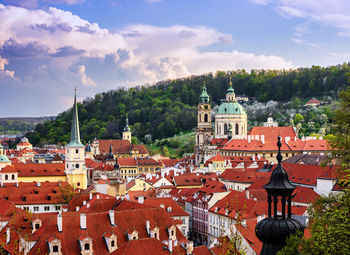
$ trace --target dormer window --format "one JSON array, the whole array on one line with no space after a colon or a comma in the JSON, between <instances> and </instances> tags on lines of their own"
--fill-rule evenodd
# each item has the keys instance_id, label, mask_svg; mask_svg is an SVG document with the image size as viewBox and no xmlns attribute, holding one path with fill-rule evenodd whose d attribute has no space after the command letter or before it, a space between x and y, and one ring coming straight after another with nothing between
<instances>
[{"instance_id":1,"label":"dormer window","mask_svg":"<svg viewBox=\"0 0 350 255\"><path fill-rule=\"evenodd\" d=\"M176 226L174 225L172 225L168 227L168 231L169 239L172 240L176 240Z\"/></svg>"},{"instance_id":2,"label":"dormer window","mask_svg":"<svg viewBox=\"0 0 350 255\"><path fill-rule=\"evenodd\" d=\"M91 255L93 254L93 250L92 239L89 237L81 237L79 238L81 250L81 255Z\"/></svg>"},{"instance_id":3,"label":"dormer window","mask_svg":"<svg viewBox=\"0 0 350 255\"><path fill-rule=\"evenodd\" d=\"M160 240L159 239L159 229L156 225L153 229L151 229L150 233L150 237L153 238Z\"/></svg>"},{"instance_id":4,"label":"dormer window","mask_svg":"<svg viewBox=\"0 0 350 255\"><path fill-rule=\"evenodd\" d=\"M105 241L107 246L108 252L111 253L114 251L118 248L117 245L117 236L114 234L109 233L105 233L104 236Z\"/></svg>"},{"instance_id":5,"label":"dormer window","mask_svg":"<svg viewBox=\"0 0 350 255\"><path fill-rule=\"evenodd\" d=\"M41 226L42 225L42 221L38 218L36 219L32 222L32 233L33 233L38 230Z\"/></svg>"},{"instance_id":6,"label":"dormer window","mask_svg":"<svg viewBox=\"0 0 350 255\"><path fill-rule=\"evenodd\" d=\"M172 212L172 207L168 206L170 207L167 207L167 211L170 212Z\"/></svg>"},{"instance_id":7,"label":"dormer window","mask_svg":"<svg viewBox=\"0 0 350 255\"><path fill-rule=\"evenodd\" d=\"M62 255L61 248L61 241L59 239L55 238L54 239L53 237L48 240L49 246L49 255Z\"/></svg>"},{"instance_id":8,"label":"dormer window","mask_svg":"<svg viewBox=\"0 0 350 255\"><path fill-rule=\"evenodd\" d=\"M135 230L135 229L131 232L132 231L128 231L128 239L131 240L137 240L138 238L138 231Z\"/></svg>"}]
</instances>

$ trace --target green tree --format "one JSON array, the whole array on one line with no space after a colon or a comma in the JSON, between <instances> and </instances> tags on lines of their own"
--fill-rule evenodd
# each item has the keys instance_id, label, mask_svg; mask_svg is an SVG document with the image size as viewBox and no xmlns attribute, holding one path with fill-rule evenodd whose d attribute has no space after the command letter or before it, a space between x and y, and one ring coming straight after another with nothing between
<instances>
[{"instance_id":1,"label":"green tree","mask_svg":"<svg viewBox=\"0 0 350 255\"><path fill-rule=\"evenodd\" d=\"M335 131L335 135L328 137L332 150L332 160L338 161L341 165L341 169L339 173L339 178L338 185L343 188L342 192L323 197L316 201L308 210L310 219L309 226L311 233L311 238L307 238L300 236L291 236L286 246L278 253L279 255L294 254L350 254L350 188L349 182L350 178L349 172L350 164L350 85L346 90L339 93L340 101L340 108L335 111L334 122L336 126Z\"/></svg>"},{"instance_id":2,"label":"green tree","mask_svg":"<svg viewBox=\"0 0 350 255\"><path fill-rule=\"evenodd\" d=\"M298 113L296 115L295 113L294 120L295 125L296 125L301 122L305 120L304 119L303 115L302 115Z\"/></svg>"}]
</instances>

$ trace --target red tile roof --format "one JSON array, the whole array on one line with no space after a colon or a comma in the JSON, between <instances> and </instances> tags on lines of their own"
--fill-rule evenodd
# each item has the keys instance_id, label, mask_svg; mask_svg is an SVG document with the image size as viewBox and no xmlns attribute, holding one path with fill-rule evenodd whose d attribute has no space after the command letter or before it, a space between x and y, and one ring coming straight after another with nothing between
<instances>
[{"instance_id":1,"label":"red tile roof","mask_svg":"<svg viewBox=\"0 0 350 255\"><path fill-rule=\"evenodd\" d=\"M264 135L265 137L265 141L271 141L275 143L276 143L277 139L278 135L279 136L283 137L281 138L290 137L291 140L294 140L297 136L297 135L294 130L293 127L253 127L251 131L250 130L250 135L260 135L258 136Z\"/></svg>"},{"instance_id":2,"label":"red tile roof","mask_svg":"<svg viewBox=\"0 0 350 255\"><path fill-rule=\"evenodd\" d=\"M40 204L59 204L65 203L61 190L65 187L73 189L67 182L41 182L39 187L36 182L24 183L20 182L17 188L16 184L4 184L4 186L0 188L0 196L6 198L10 201L17 205Z\"/></svg>"},{"instance_id":3,"label":"red tile roof","mask_svg":"<svg viewBox=\"0 0 350 255\"><path fill-rule=\"evenodd\" d=\"M99 149L101 154L108 154L110 149L110 145L112 145L112 149L113 153L122 154L129 154L131 150L131 144L129 140L123 140L111 139L109 140L98 140L99 144Z\"/></svg>"},{"instance_id":4,"label":"red tile roof","mask_svg":"<svg viewBox=\"0 0 350 255\"><path fill-rule=\"evenodd\" d=\"M313 98L309 100L305 105L318 104L320 104L320 101L315 98Z\"/></svg>"},{"instance_id":5,"label":"red tile roof","mask_svg":"<svg viewBox=\"0 0 350 255\"><path fill-rule=\"evenodd\" d=\"M131 157L129 158L117 158L117 165L118 163L120 167L137 167L137 162L135 158L131 158Z\"/></svg>"},{"instance_id":6,"label":"red tile roof","mask_svg":"<svg viewBox=\"0 0 350 255\"><path fill-rule=\"evenodd\" d=\"M7 167L11 167L15 170L18 171L18 176L21 177L25 177L44 176L65 176L64 169L65 171L65 164L63 163L56 163L46 164L48 163L42 164L28 163L26 164L12 164L11 166L7 166Z\"/></svg>"},{"instance_id":7,"label":"red tile roof","mask_svg":"<svg viewBox=\"0 0 350 255\"><path fill-rule=\"evenodd\" d=\"M161 207L162 204L163 206L166 211L171 217L184 216L189 216L189 214L184 211L172 198L154 198L156 199L151 199L145 200L144 204L149 205L155 207Z\"/></svg>"}]
</instances>

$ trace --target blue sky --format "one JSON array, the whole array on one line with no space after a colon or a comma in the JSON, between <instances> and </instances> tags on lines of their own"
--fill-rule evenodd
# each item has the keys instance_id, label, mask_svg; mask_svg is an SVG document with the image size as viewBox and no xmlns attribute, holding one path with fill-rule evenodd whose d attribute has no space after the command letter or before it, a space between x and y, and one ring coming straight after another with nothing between
<instances>
[{"instance_id":1,"label":"blue sky","mask_svg":"<svg viewBox=\"0 0 350 255\"><path fill-rule=\"evenodd\" d=\"M0 88L2 92L0 103L1 111L0 116L32 116L55 115L71 106L73 99L73 87L77 87L79 100L93 96L97 93L121 87L129 87L157 81L222 70L249 69L286 69L316 65L327 66L350 61L350 2L344 0L163 0L0 0Z\"/></svg>"}]
</instances>

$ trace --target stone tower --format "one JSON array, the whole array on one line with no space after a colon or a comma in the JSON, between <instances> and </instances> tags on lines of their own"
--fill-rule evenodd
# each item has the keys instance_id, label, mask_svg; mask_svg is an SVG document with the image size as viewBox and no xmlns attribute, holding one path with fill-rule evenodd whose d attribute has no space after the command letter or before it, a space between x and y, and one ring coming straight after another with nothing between
<instances>
[{"instance_id":1,"label":"stone tower","mask_svg":"<svg viewBox=\"0 0 350 255\"><path fill-rule=\"evenodd\" d=\"M85 165L84 145L81 143L80 138L79 126L77 106L76 99L76 89L75 91L72 121L70 143L65 146L65 171L68 183L70 183L73 187L77 188L86 189L87 187L87 171Z\"/></svg>"},{"instance_id":2,"label":"stone tower","mask_svg":"<svg viewBox=\"0 0 350 255\"><path fill-rule=\"evenodd\" d=\"M212 111L211 106L209 101L209 97L207 93L207 89L205 85L203 85L198 106L197 122L196 137L196 146L195 148L196 152L196 156L195 160L197 165L202 161L205 161L205 150L209 143L212 139L212 126L211 115Z\"/></svg>"}]
</instances>

